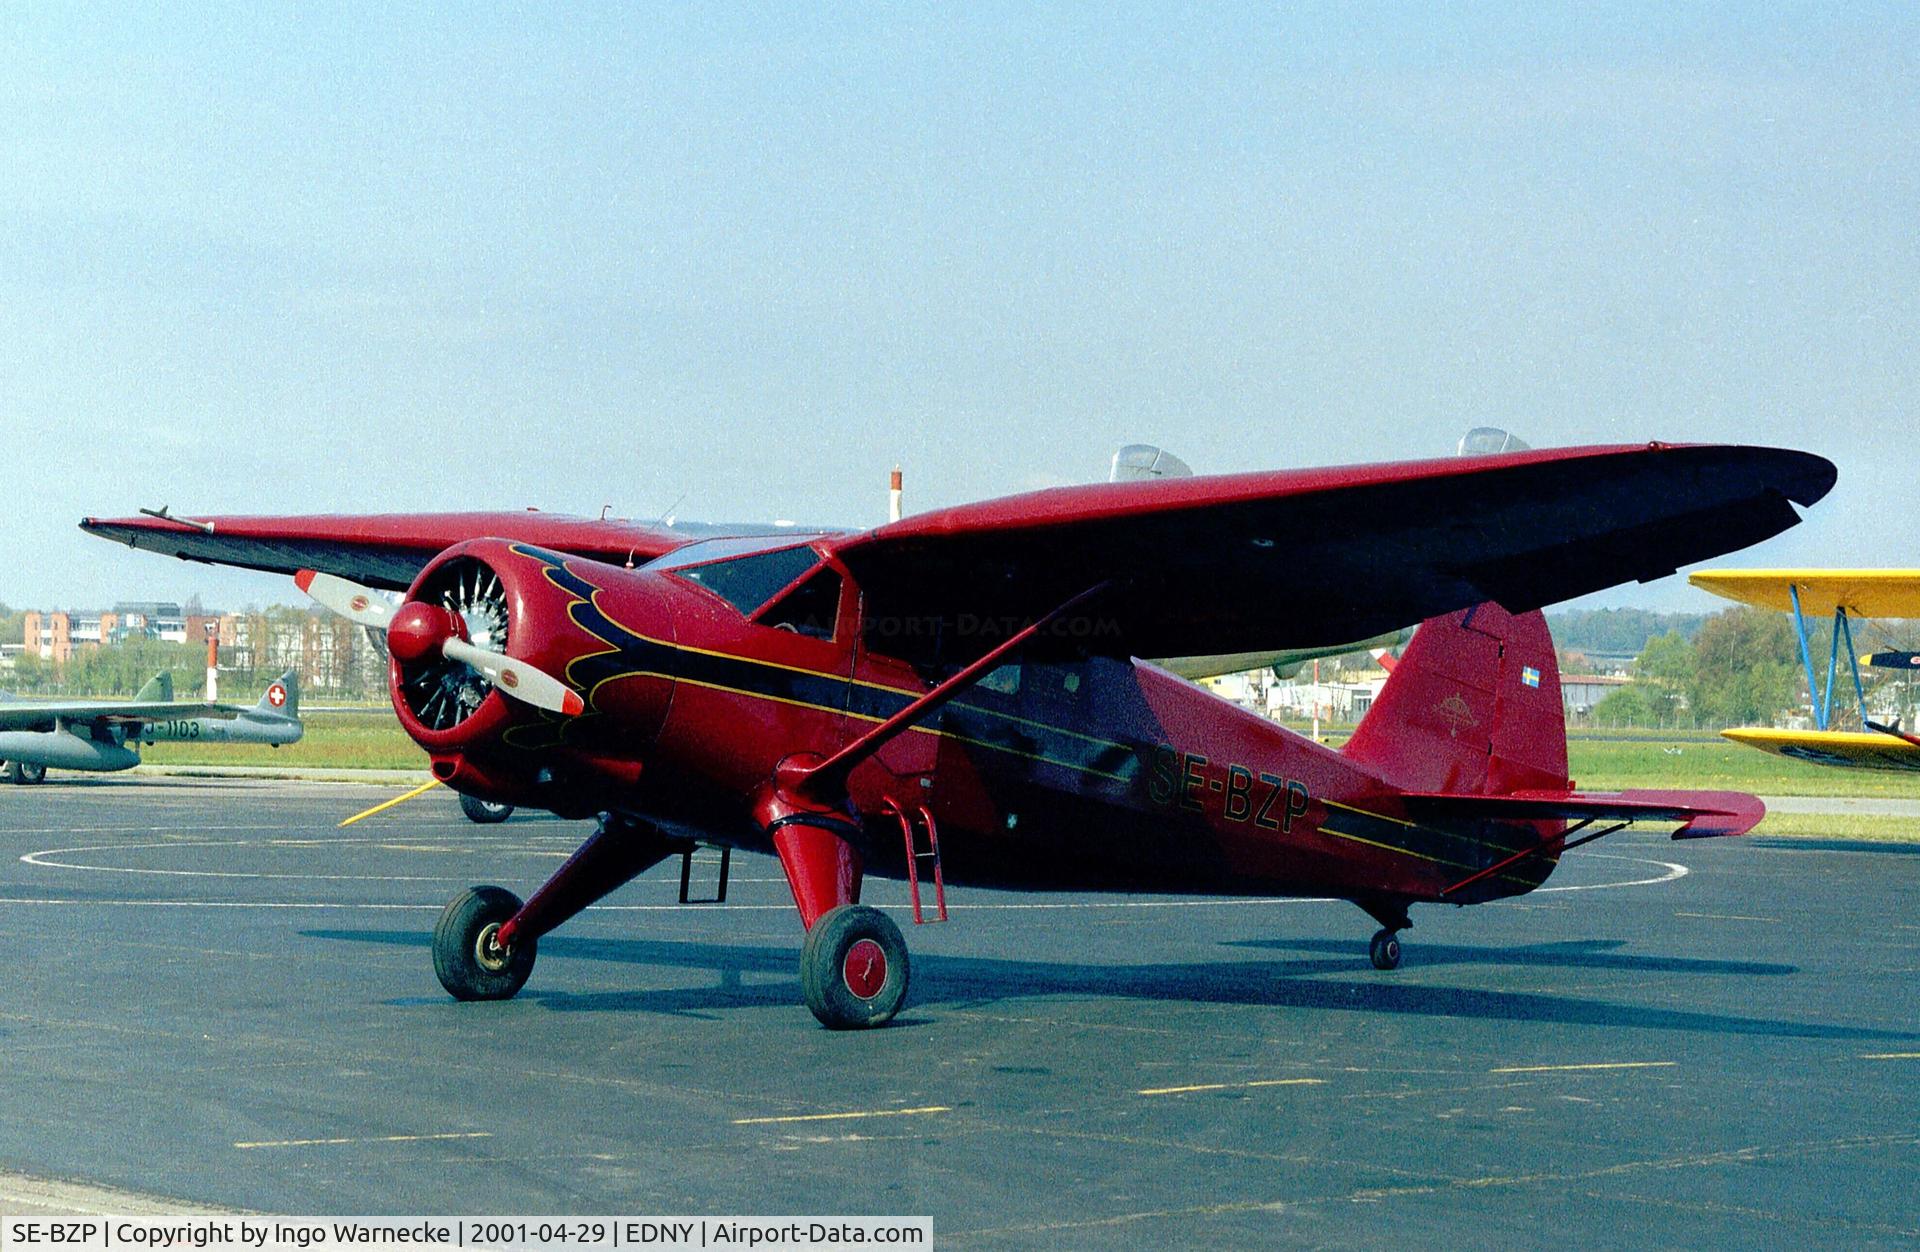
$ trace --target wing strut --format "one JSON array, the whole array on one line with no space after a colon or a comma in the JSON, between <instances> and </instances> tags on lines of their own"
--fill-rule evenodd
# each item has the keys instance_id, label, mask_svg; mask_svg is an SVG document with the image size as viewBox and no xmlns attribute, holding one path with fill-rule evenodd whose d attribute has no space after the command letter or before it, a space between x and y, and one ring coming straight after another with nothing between
<instances>
[{"instance_id":1,"label":"wing strut","mask_svg":"<svg viewBox=\"0 0 1920 1252\"><path fill-rule=\"evenodd\" d=\"M1495 864L1479 871L1441 891L1439 895L1443 898L1495 874L1518 862L1539 854L1557 841L1585 829L1598 819L1590 818L1581 821L1566 831L1543 839L1533 846L1522 850ZM1560 850L1564 852L1619 831L1633 824L1629 821L1621 821L1598 831L1564 843Z\"/></svg>"},{"instance_id":2,"label":"wing strut","mask_svg":"<svg viewBox=\"0 0 1920 1252\"><path fill-rule=\"evenodd\" d=\"M815 796L842 789L852 770L898 735L914 727L1002 664L1009 656L1063 616L1087 603L1110 585L1105 580L1071 598L1011 636L806 773L796 783L796 790Z\"/></svg>"},{"instance_id":3,"label":"wing strut","mask_svg":"<svg viewBox=\"0 0 1920 1252\"><path fill-rule=\"evenodd\" d=\"M1824 690L1817 682L1807 625L1798 586L1790 582L1788 589L1816 730L1825 731L1829 728L1841 640L1845 640L1851 673L1863 725L1870 729L1866 699L1846 606L1842 603L1835 603L1831 647Z\"/></svg>"}]
</instances>

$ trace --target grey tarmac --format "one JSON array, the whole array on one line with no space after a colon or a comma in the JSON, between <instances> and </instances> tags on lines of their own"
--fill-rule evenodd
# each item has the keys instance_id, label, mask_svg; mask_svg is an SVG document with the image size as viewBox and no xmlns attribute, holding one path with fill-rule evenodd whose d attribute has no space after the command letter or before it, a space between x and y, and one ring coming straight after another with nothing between
<instances>
[{"instance_id":1,"label":"grey tarmac","mask_svg":"<svg viewBox=\"0 0 1920 1252\"><path fill-rule=\"evenodd\" d=\"M466 884L495 881L526 894L589 829L527 814L491 828L465 823L449 795L432 795L343 831L335 824L392 789L285 781L56 776L43 786L0 789L0 928L10 952L0 1003L7 1097L0 1132L0 1211L60 1211L60 1195L267 1212L505 1214L931 1213L941 1246L1612 1246L1905 1245L1920 1240L1920 845L1756 838L1686 844L1629 834L1573 854L1541 893L1471 910L1416 908L1402 969L1383 975L1366 962L1367 918L1346 903L954 892L951 923L906 929L914 960L910 1004L892 1029L851 1035L820 1030L797 999L798 918L774 860L740 856L727 907L677 905L678 863L659 867L543 941L532 981L515 1002L458 1005L436 985L426 941L441 905ZM868 901L902 907L902 884L874 882Z\"/></svg>"}]
</instances>

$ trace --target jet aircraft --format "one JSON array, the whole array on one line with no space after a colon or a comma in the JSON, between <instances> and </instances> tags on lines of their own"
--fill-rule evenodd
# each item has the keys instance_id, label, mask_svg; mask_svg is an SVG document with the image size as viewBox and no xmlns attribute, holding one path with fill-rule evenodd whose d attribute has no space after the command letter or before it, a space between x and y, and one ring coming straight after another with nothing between
<instances>
[{"instance_id":1,"label":"jet aircraft","mask_svg":"<svg viewBox=\"0 0 1920 1252\"><path fill-rule=\"evenodd\" d=\"M180 558L288 573L317 601L387 636L394 710L443 783L482 799L600 818L595 833L527 900L495 885L460 892L435 925L432 956L441 984L458 999L505 999L527 982L541 936L650 866L703 844L777 855L802 921L801 994L817 1019L837 1029L891 1020L908 993L909 953L889 914L860 901L866 874L905 879L915 921L946 919L949 887L1344 897L1376 920L1372 964L1395 968L1413 904L1470 904L1522 894L1544 882L1565 851L1638 822L1664 823L1680 838L1744 834L1764 813L1753 796L1711 792L1578 793L1569 778L1554 652L1540 606L1749 546L1792 526L1835 482L1832 464L1792 450L1652 443L1334 468L1086 484L927 512L867 531L690 536L666 527L528 513L85 519L86 531ZM1233 654L1369 638L1424 619L1373 709L1337 751L1230 705L1137 657ZM406 589L396 607L375 589Z\"/></svg>"},{"instance_id":2,"label":"jet aircraft","mask_svg":"<svg viewBox=\"0 0 1920 1252\"><path fill-rule=\"evenodd\" d=\"M163 671L147 683L131 701L45 701L0 697L0 757L7 781L28 784L43 782L48 767L87 772L113 772L139 764L138 744L162 742L220 742L280 745L297 742L304 732L299 716L297 674L290 670L268 686L257 705L247 707L208 701L174 702L171 674Z\"/></svg>"}]
</instances>

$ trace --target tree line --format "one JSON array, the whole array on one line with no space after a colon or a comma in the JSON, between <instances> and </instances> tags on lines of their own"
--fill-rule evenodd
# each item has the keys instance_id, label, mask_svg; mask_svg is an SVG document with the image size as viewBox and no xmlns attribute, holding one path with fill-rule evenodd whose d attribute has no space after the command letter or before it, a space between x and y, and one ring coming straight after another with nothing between
<instances>
[{"instance_id":1,"label":"tree line","mask_svg":"<svg viewBox=\"0 0 1920 1252\"><path fill-rule=\"evenodd\" d=\"M1632 683L1609 694L1592 712L1591 722L1604 726L1721 728L1740 725L1766 725L1804 712L1810 702L1796 633L1789 615L1739 605L1706 618L1691 639L1676 628L1648 639L1631 666ZM1861 670L1871 704L1892 706L1889 716L1911 716L1912 692L1895 674ZM1857 703L1851 690L1847 658L1840 657L1837 670L1839 690L1845 694L1834 698L1835 726L1858 725ZM1810 644L1823 677L1831 640L1830 625L1810 631ZM1856 636L1856 651L1867 650Z\"/></svg>"}]
</instances>

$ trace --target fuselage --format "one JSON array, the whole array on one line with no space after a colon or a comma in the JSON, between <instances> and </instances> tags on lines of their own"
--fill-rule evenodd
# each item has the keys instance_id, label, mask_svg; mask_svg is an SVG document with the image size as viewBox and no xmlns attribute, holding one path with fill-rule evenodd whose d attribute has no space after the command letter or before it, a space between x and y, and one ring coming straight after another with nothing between
<instances>
[{"instance_id":1,"label":"fuselage","mask_svg":"<svg viewBox=\"0 0 1920 1252\"><path fill-rule=\"evenodd\" d=\"M231 718L187 717L124 721L56 719L49 729L0 731L0 761L11 761L81 772L117 772L139 764L139 744L161 742L219 742L263 744L277 746L299 741L304 727L298 719L250 711Z\"/></svg>"},{"instance_id":2,"label":"fuselage","mask_svg":"<svg viewBox=\"0 0 1920 1252\"><path fill-rule=\"evenodd\" d=\"M1144 662L1083 654L1070 636L999 668L856 768L846 783L867 873L902 875L908 848L897 812L932 816L947 881L1040 890L1101 890L1439 899L1446 888L1550 835L1540 823L1474 821L1443 826L1408 821L1396 786L1363 765ZM548 621L546 638L522 646L588 696L589 713L565 725L543 717L501 727L507 713L477 715L495 735L420 735L429 750L465 747L436 759L436 771L457 785L516 803L542 802L518 784L545 776L557 791L586 776L599 778L596 807L617 807L705 840L768 851L748 804L783 760L795 754L827 755L924 695L941 675L902 660L886 624L861 620L861 596L851 583L801 630L777 613L751 612L670 570L627 571L514 546L513 561L521 618ZM1446 899L1464 904L1527 891L1545 879L1556 861L1551 854L1529 858Z\"/></svg>"}]
</instances>

